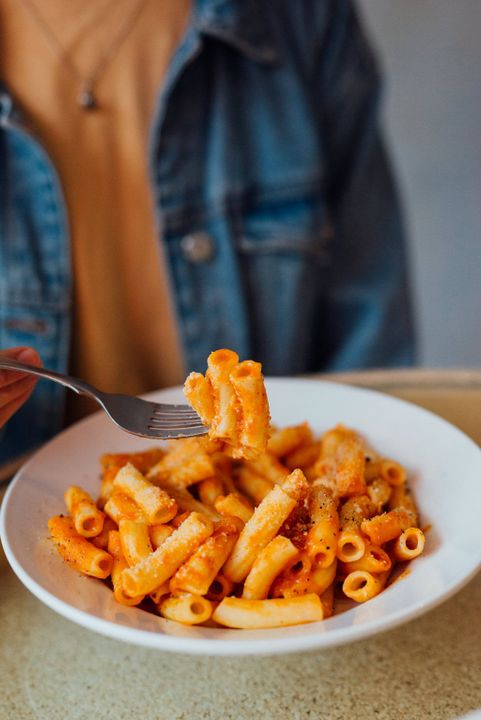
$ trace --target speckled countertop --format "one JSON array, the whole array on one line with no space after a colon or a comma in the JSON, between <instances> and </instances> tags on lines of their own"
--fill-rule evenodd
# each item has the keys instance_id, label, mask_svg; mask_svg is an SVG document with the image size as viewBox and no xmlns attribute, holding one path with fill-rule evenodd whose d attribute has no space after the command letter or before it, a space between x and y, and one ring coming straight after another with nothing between
<instances>
[{"instance_id":1,"label":"speckled countertop","mask_svg":"<svg viewBox=\"0 0 481 720\"><path fill-rule=\"evenodd\" d=\"M132 646L96 635L56 615L30 594L18 581L0 551L0 720L64 720L144 718L148 720L248 720L255 719L390 720L451 720L481 707L481 573L449 601L422 617L392 631L347 646L316 652L285 656L231 659L181 656ZM390 377L367 374L348 378L360 384L380 387L436 410L481 442L481 373L467 375L442 373L438 383L416 374Z\"/></svg>"}]
</instances>

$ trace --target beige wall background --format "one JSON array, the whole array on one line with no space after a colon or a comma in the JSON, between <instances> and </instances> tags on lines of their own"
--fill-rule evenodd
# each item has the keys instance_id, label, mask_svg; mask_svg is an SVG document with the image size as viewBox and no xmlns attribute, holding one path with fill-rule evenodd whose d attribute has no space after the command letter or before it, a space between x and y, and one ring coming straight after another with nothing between
<instances>
[{"instance_id":1,"label":"beige wall background","mask_svg":"<svg viewBox=\"0 0 481 720\"><path fill-rule=\"evenodd\" d=\"M429 366L481 366L481 0L358 0L368 32L381 60L386 82L384 105L385 129L403 197L410 240L411 262L419 331L421 364Z\"/></svg>"}]
</instances>

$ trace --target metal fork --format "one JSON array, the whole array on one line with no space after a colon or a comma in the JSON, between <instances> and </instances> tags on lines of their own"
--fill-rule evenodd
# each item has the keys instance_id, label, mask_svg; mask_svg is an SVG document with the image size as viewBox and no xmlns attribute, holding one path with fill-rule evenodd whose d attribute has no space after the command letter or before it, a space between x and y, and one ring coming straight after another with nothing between
<instances>
[{"instance_id":1,"label":"metal fork","mask_svg":"<svg viewBox=\"0 0 481 720\"><path fill-rule=\"evenodd\" d=\"M73 377L43 368L33 366L5 358L0 358L0 369L9 369L36 375L57 382L79 394L88 396L96 400L114 423L123 430L142 437L160 439L173 439L197 436L205 434L207 430L197 413L187 405L154 403L137 397L103 392L83 381Z\"/></svg>"}]
</instances>

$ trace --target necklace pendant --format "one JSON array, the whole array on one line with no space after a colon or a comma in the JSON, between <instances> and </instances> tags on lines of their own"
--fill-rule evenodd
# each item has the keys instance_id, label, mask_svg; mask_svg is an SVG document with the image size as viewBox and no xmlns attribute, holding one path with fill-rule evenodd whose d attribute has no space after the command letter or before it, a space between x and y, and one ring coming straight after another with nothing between
<instances>
[{"instance_id":1,"label":"necklace pendant","mask_svg":"<svg viewBox=\"0 0 481 720\"><path fill-rule=\"evenodd\" d=\"M79 105L83 110L90 111L97 109L98 105L96 97L91 89L83 89L79 95L78 100Z\"/></svg>"}]
</instances>

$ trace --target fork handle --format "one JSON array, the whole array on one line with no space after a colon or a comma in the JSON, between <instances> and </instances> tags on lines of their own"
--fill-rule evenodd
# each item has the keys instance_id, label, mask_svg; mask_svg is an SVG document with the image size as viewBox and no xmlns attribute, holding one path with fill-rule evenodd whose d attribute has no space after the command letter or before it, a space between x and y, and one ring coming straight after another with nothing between
<instances>
[{"instance_id":1,"label":"fork handle","mask_svg":"<svg viewBox=\"0 0 481 720\"><path fill-rule=\"evenodd\" d=\"M4 358L0 358L0 369L9 369L23 372L51 380L60 384L72 390L78 394L84 394L90 396L99 401L99 396L103 394L92 386L85 382L76 378L47 369L26 364L13 360Z\"/></svg>"}]
</instances>

